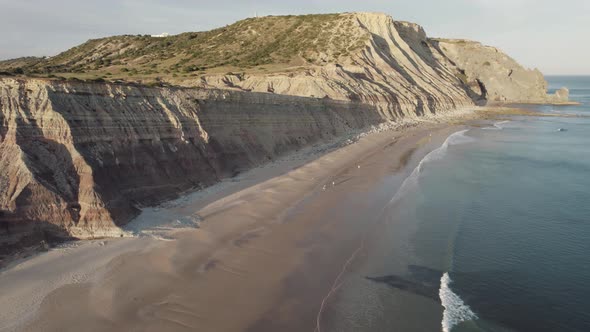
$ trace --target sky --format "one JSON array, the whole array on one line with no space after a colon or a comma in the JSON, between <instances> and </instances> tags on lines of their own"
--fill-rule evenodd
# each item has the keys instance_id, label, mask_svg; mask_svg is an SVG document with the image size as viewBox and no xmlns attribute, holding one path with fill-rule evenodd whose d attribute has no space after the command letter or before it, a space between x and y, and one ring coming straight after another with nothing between
<instances>
[{"instance_id":1,"label":"sky","mask_svg":"<svg viewBox=\"0 0 590 332\"><path fill-rule=\"evenodd\" d=\"M399 20L412 21L423 26L430 37L461 38L472 39L501 49L527 67L538 68L546 74L567 74L590 75L590 0L367 0L300 0L296 1L240 0L107 0L94 1L73 0L0 0L0 30L5 32L0 39L0 60L24 56L52 56L89 39L124 34L157 34L165 32L173 34L189 31L201 31L226 25L248 17L267 15L346 12L359 11L384 12Z\"/></svg>"}]
</instances>

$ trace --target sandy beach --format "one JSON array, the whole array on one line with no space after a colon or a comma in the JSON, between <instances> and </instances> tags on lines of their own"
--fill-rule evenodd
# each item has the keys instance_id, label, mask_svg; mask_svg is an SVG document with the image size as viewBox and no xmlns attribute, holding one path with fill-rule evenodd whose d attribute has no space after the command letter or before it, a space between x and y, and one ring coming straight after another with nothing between
<instances>
[{"instance_id":1,"label":"sandy beach","mask_svg":"<svg viewBox=\"0 0 590 332\"><path fill-rule=\"evenodd\" d=\"M378 212L387 205L405 178L428 152L439 147L450 134L465 128L466 114L461 112L457 117L434 121L424 120L418 124L361 135L356 143L340 142L303 151L243 174L200 192L191 194L158 207L147 209L126 228L135 237L81 242L65 245L16 264L0 273L3 294L0 298L0 331L164 331L279 331L322 331L323 312L343 285L342 276L355 268L355 262L362 257L366 234L377 220ZM386 176L390 182L383 191L374 191Z\"/></svg>"}]
</instances>

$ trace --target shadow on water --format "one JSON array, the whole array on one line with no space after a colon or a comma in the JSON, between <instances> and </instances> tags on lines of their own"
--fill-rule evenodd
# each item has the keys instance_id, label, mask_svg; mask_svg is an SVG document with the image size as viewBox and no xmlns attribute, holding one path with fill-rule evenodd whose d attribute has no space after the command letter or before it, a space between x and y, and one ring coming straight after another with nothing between
<instances>
[{"instance_id":1,"label":"shadow on water","mask_svg":"<svg viewBox=\"0 0 590 332\"><path fill-rule=\"evenodd\" d=\"M514 270L496 271L483 271L463 273L451 273L453 291L478 315L478 320L469 324L468 331L525 331L533 327L535 331L544 331L569 330L582 331L584 326L590 326L590 316L580 303L580 308L572 312L544 294L543 292L567 293L568 287L564 285L545 286L544 292L533 291L523 285L507 283L507 280L523 280L522 271ZM376 277L366 277L368 280L386 285L392 288L427 298L441 304L439 293L441 283L442 271L421 266L409 265L407 275L391 275ZM543 318L546 312L557 312L568 318L566 323ZM500 297L504 299L503 307L498 307L496 302L488 300L495 297ZM528 317L538 317L536 321L531 321ZM582 296L589 296L590 294L578 294Z\"/></svg>"},{"instance_id":2,"label":"shadow on water","mask_svg":"<svg viewBox=\"0 0 590 332\"><path fill-rule=\"evenodd\" d=\"M407 267L410 273L406 276L392 275L377 277L365 277L369 280L379 283L385 284L393 288L408 292L431 299L440 304L439 292L440 286L440 282L443 272L441 271L420 266L411 265Z\"/></svg>"}]
</instances>

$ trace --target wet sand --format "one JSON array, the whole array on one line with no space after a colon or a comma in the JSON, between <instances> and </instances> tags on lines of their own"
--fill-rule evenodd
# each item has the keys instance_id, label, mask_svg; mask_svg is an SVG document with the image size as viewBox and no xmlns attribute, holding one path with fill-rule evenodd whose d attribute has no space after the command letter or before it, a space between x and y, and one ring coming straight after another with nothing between
<instances>
[{"instance_id":1,"label":"wet sand","mask_svg":"<svg viewBox=\"0 0 590 332\"><path fill-rule=\"evenodd\" d=\"M77 248L53 250L0 273L3 294L0 300L0 329L32 331L245 331L321 331L324 310L341 287L346 287L341 276L355 269L355 262L362 258L366 232L375 224L376 212L385 207L406 175L425 154L441 145L448 135L462 128L462 124L426 123L416 127L371 134L350 145L324 155L288 160L246 173L239 180L160 208L148 209L132 226L137 228L146 223L151 223L150 236L83 243ZM200 228L159 227L157 221L176 220L180 215L198 221ZM382 192L372 190L386 178L392 183Z\"/></svg>"}]
</instances>

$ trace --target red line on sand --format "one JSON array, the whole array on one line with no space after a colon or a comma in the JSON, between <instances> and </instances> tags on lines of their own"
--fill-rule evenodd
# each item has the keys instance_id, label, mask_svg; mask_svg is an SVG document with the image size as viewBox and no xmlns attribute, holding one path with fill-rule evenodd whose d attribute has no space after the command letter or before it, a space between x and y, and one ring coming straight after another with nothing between
<instances>
[{"instance_id":1,"label":"red line on sand","mask_svg":"<svg viewBox=\"0 0 590 332\"><path fill-rule=\"evenodd\" d=\"M349 266L356 257L360 251L364 250L365 242L366 238L368 234L368 228L363 235L359 246L352 254L345 263L341 271L334 281L330 290L327 295L323 299L319 311L316 318L316 327L314 332L321 332L321 316L329 298L342 286L343 286L344 282L339 282L342 277L347 270ZM395 194L391 201L385 205L378 215L377 220L380 220L385 212L388 206L392 204L395 198Z\"/></svg>"},{"instance_id":2,"label":"red line on sand","mask_svg":"<svg viewBox=\"0 0 590 332\"><path fill-rule=\"evenodd\" d=\"M359 252L363 250L365 245L365 240L369 232L368 228L363 235L360 245L352 254L349 258L345 263L341 271L334 281L330 290L327 294L322 300L321 305L316 318L316 327L314 332L321 332L321 317L328 300L337 290L343 286L344 282L339 282L351 263L355 259ZM382 209L377 215L377 224L380 223L379 220L383 220L383 214L386 212L387 208L396 202L397 195L399 191L403 186L409 177L409 175L400 186L392 198ZM419 163L416 167L420 167Z\"/></svg>"},{"instance_id":3,"label":"red line on sand","mask_svg":"<svg viewBox=\"0 0 590 332\"><path fill-rule=\"evenodd\" d=\"M327 295L323 299L319 311L316 318L316 327L314 332L321 332L321 316L323 312L325 306L330 297L342 286L343 286L344 282L339 282L342 277L347 270L349 266L356 257L360 251L364 250L365 242L366 238L369 232L368 228L363 235L359 246L352 254L345 263L341 271L334 281L330 290ZM385 205L378 215L377 220L380 220L385 212L388 206L390 206L395 198L395 196L390 202Z\"/></svg>"},{"instance_id":4,"label":"red line on sand","mask_svg":"<svg viewBox=\"0 0 590 332\"><path fill-rule=\"evenodd\" d=\"M365 236L363 236L360 246L356 249L343 266L342 270L334 281L330 290L327 295L323 298L316 320L316 327L315 331L321 332L321 316L323 312L325 306L330 297L342 286L344 282L339 282L349 266L355 258L358 253L364 248Z\"/></svg>"},{"instance_id":5,"label":"red line on sand","mask_svg":"<svg viewBox=\"0 0 590 332\"><path fill-rule=\"evenodd\" d=\"M342 286L343 286L344 282L339 282L342 277L347 270L349 266L356 257L358 253L364 249L365 243L366 238L369 232L368 228L363 235L362 240L361 238L360 246L356 249L345 263L340 273L336 278L333 283L331 288L327 295L323 299L319 311L316 318L316 327L314 332L321 332L321 316L329 298ZM378 214L377 220L377 224L380 224L379 220L383 220L383 215L389 206L393 204L397 195L397 191L396 193L390 202L386 204L383 208ZM403 182L400 187L400 189L403 185ZM375 224L373 227L377 226Z\"/></svg>"}]
</instances>

